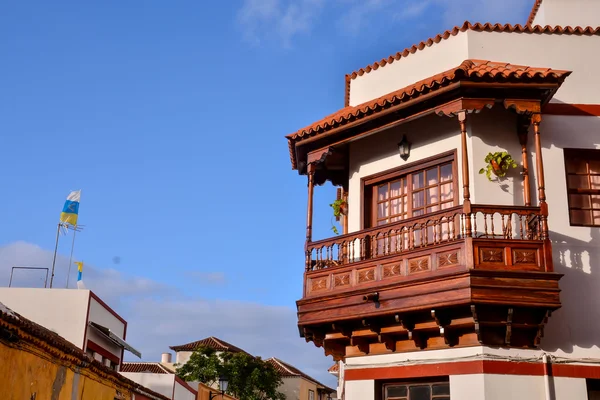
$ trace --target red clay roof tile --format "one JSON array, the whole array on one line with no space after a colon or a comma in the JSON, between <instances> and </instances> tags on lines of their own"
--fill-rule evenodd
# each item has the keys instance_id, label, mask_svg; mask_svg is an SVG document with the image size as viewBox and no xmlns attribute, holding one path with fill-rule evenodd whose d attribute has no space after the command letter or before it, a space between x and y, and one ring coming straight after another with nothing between
<instances>
[{"instance_id":1,"label":"red clay roof tile","mask_svg":"<svg viewBox=\"0 0 600 400\"><path fill-rule=\"evenodd\" d=\"M535 18L540 7L541 7L542 1L543 0L534 0L534 3L531 11L528 18L527 24L528 26L532 25Z\"/></svg>"},{"instance_id":2,"label":"red clay roof tile","mask_svg":"<svg viewBox=\"0 0 600 400\"><path fill-rule=\"evenodd\" d=\"M157 362L123 362L120 368L120 372L131 373L143 373L166 374L171 374L171 372Z\"/></svg>"},{"instance_id":3,"label":"red clay roof tile","mask_svg":"<svg viewBox=\"0 0 600 400\"><path fill-rule=\"evenodd\" d=\"M350 79L354 79L358 76L365 74L391 63L425 48L431 46L460 33L469 30L480 32L496 32L548 34L592 35L600 35L600 27L572 27L568 26L564 27L558 26L528 26L505 24L477 23L471 24L468 20L461 26L456 26L452 29L444 32L410 47L404 50L358 70L348 74ZM345 91L349 94L349 88ZM538 0L540 4L542 0Z\"/></svg>"},{"instance_id":4,"label":"red clay roof tile","mask_svg":"<svg viewBox=\"0 0 600 400\"><path fill-rule=\"evenodd\" d=\"M328 370L328 372L334 374L339 373L339 363L336 362L336 363L331 366Z\"/></svg>"},{"instance_id":5,"label":"red clay roof tile","mask_svg":"<svg viewBox=\"0 0 600 400\"><path fill-rule=\"evenodd\" d=\"M200 347L209 347L214 349L218 351L226 351L235 353L240 352L244 353L249 354L243 350L229 343L215 337L211 337L181 345L173 346L169 348L177 352L182 351L194 351Z\"/></svg>"}]
</instances>

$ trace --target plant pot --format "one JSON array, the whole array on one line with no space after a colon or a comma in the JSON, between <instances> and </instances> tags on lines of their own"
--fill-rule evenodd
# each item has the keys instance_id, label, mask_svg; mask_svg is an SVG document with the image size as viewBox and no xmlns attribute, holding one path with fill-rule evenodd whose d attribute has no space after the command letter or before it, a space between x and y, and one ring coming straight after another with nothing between
<instances>
[{"instance_id":1,"label":"plant pot","mask_svg":"<svg viewBox=\"0 0 600 400\"><path fill-rule=\"evenodd\" d=\"M340 211L341 215L347 216L348 207L347 203L344 203L340 205Z\"/></svg>"},{"instance_id":2,"label":"plant pot","mask_svg":"<svg viewBox=\"0 0 600 400\"><path fill-rule=\"evenodd\" d=\"M496 176L500 176L501 175L503 171L502 168L502 164L498 164L495 160L491 160L490 163L492 166L492 171Z\"/></svg>"}]
</instances>

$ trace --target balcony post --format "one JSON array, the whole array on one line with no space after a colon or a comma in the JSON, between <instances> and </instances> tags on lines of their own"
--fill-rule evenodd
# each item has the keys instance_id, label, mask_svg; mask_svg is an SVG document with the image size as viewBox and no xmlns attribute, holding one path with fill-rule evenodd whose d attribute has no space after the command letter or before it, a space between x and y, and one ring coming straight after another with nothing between
<instances>
[{"instance_id":1,"label":"balcony post","mask_svg":"<svg viewBox=\"0 0 600 400\"><path fill-rule=\"evenodd\" d=\"M519 115L517 131L519 140L521 147L523 170L523 190L524 202L525 206L531 206L530 180L530 176L527 151L528 135L529 125L529 121L524 119L523 115Z\"/></svg>"},{"instance_id":2,"label":"balcony post","mask_svg":"<svg viewBox=\"0 0 600 400\"><path fill-rule=\"evenodd\" d=\"M312 231L313 209L314 180L315 167L315 163L309 163L307 167L308 185L308 195L306 236L306 243L305 247L306 255L306 270L309 271L311 264L311 254L308 249L308 245L312 240Z\"/></svg>"},{"instance_id":3,"label":"balcony post","mask_svg":"<svg viewBox=\"0 0 600 400\"><path fill-rule=\"evenodd\" d=\"M540 132L539 126L541 122L541 113L535 113L532 117L532 121L534 129L535 146L536 154L536 162L539 204L541 209L541 239L548 239L548 226L547 222L548 212L548 207L546 202L545 185L542 150Z\"/></svg>"},{"instance_id":4,"label":"balcony post","mask_svg":"<svg viewBox=\"0 0 600 400\"><path fill-rule=\"evenodd\" d=\"M471 216L470 187L467 144L466 115L466 110L462 110L457 113L460 126L461 134L462 169L463 191L463 209L465 220L465 233L467 237L472 237Z\"/></svg>"}]
</instances>

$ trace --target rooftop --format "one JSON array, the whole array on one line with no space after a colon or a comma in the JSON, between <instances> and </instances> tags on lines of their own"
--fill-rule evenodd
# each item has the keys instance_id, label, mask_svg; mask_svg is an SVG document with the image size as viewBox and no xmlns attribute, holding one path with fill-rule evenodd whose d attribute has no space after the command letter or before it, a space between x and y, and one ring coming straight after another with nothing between
<instances>
[{"instance_id":1,"label":"rooftop","mask_svg":"<svg viewBox=\"0 0 600 400\"><path fill-rule=\"evenodd\" d=\"M225 341L212 336L210 337L196 341L180 345L170 346L170 348L176 352L185 351L194 351L201 347L208 347L218 351L225 351L234 353L241 352L248 354L247 352Z\"/></svg>"},{"instance_id":2,"label":"rooftop","mask_svg":"<svg viewBox=\"0 0 600 400\"><path fill-rule=\"evenodd\" d=\"M315 379L309 376L295 367L279 359L273 357L265 360L270 364L277 370L282 377L301 377L314 383L321 387L332 394L334 390L325 385L321 383Z\"/></svg>"},{"instance_id":3,"label":"rooftop","mask_svg":"<svg viewBox=\"0 0 600 400\"><path fill-rule=\"evenodd\" d=\"M172 374L172 371L166 368L157 362L123 362L120 369L120 372L129 373L144 373L167 374Z\"/></svg>"}]
</instances>

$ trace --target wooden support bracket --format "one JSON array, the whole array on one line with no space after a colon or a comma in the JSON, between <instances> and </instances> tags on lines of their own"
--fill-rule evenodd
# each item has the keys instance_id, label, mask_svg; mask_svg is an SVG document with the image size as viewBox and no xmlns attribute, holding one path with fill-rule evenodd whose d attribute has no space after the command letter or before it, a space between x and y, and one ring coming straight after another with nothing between
<instances>
[{"instance_id":1,"label":"wooden support bracket","mask_svg":"<svg viewBox=\"0 0 600 400\"><path fill-rule=\"evenodd\" d=\"M481 331L475 304L470 306L474 322L474 327L478 342L482 343Z\"/></svg>"},{"instance_id":2,"label":"wooden support bracket","mask_svg":"<svg viewBox=\"0 0 600 400\"><path fill-rule=\"evenodd\" d=\"M509 308L508 311L507 322L505 339L505 343L506 345L510 345L511 338L512 332L512 326L513 312L514 312L513 308Z\"/></svg>"}]
</instances>

